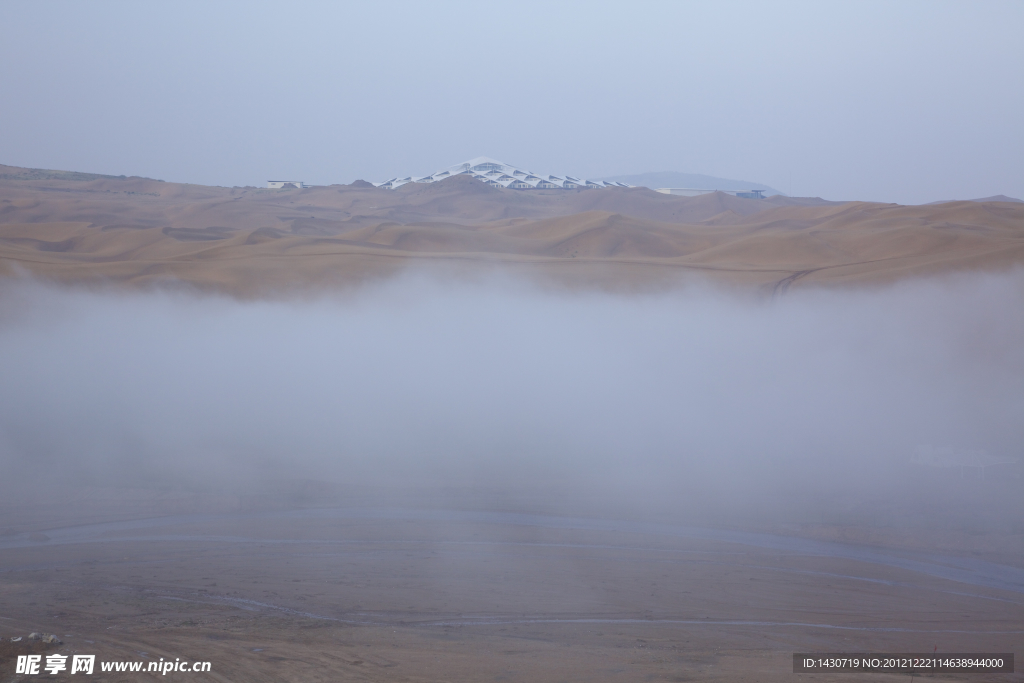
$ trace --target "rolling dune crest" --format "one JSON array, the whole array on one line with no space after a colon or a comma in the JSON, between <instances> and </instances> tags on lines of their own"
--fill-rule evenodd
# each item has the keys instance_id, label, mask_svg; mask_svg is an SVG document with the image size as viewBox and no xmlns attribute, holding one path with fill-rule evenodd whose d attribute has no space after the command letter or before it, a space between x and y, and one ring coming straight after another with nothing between
<instances>
[{"instance_id":1,"label":"rolling dune crest","mask_svg":"<svg viewBox=\"0 0 1024 683\"><path fill-rule=\"evenodd\" d=\"M428 185L410 184L389 192L363 182L298 190L205 187L157 181L2 167L0 171L0 273L24 272L66 282L102 281L139 285L176 280L201 289L260 296L281 287L292 289L356 284L412 266L453 267L462 272L501 267L565 283L603 287L648 287L669 284L696 275L723 283L774 291L799 283L883 283L906 277L965 270L1000 270L1024 263L1024 203L1003 201L963 201L917 206L780 197L754 201L720 193L689 197L663 195L644 188L525 192L492 188L463 176Z\"/></svg>"}]
</instances>

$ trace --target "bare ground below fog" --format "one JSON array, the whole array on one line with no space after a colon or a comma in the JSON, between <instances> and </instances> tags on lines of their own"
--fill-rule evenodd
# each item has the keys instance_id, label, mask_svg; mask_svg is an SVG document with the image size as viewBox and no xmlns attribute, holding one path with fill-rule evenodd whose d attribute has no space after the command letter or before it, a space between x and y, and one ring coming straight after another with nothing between
<instances>
[{"instance_id":1,"label":"bare ground below fog","mask_svg":"<svg viewBox=\"0 0 1024 683\"><path fill-rule=\"evenodd\" d=\"M725 531L675 533L666 525L467 509L352 507L294 508L191 497L168 515L176 497L165 494L163 504L122 507L92 492L75 518L59 519L53 509L5 511L5 521L19 521L0 541L0 637L0 681L27 680L13 675L13 657L26 645L6 641L32 631L58 634L65 641L52 652L96 654L99 660L151 661L160 658L212 662L212 681L790 681L793 651L1021 651L1024 635L1024 565L999 564L1020 552L1005 545L1013 531L987 533L985 549L921 553L935 531L918 535L918 551L899 548L900 538L876 523L864 522L864 530L889 539L888 548L847 545L853 555L830 555L793 546L776 532L817 536L813 526L777 526L769 544L739 540ZM971 675L943 675L942 680L1021 680L1022 675ZM962 564L976 568L956 581L940 574ZM859 680L848 674L814 676L821 681ZM1003 588L983 585L985 576L996 576ZM916 569L900 565L908 559L923 563ZM875 675L870 680L905 680Z\"/></svg>"}]
</instances>

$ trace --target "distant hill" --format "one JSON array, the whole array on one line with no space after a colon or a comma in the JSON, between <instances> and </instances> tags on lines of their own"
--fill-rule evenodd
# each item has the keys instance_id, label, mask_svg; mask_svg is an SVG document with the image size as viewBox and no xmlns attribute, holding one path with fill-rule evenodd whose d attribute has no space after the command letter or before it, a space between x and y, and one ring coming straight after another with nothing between
<instances>
[{"instance_id":1,"label":"distant hill","mask_svg":"<svg viewBox=\"0 0 1024 683\"><path fill-rule=\"evenodd\" d=\"M644 187L567 190L517 190L490 186L462 174L429 184L409 183L391 191L363 183L294 189L226 188L116 177L0 166L0 278L28 273L57 281L148 286L171 282L244 296L273 295L303 287L347 286L393 274L404 267L439 268L455 273L507 271L576 286L629 289L668 285L696 277L767 292L783 292L792 285L875 283L971 269L1002 270L1024 264L1024 204L957 202L929 207L859 202L837 203L814 198L771 197L757 201L714 191L694 197L662 195Z\"/></svg>"},{"instance_id":2,"label":"distant hill","mask_svg":"<svg viewBox=\"0 0 1024 683\"><path fill-rule=\"evenodd\" d=\"M112 180L126 179L130 177L122 175L118 176L101 174L58 170L25 168L8 166L0 164L0 180L52 180L75 181ZM130 178L140 178L135 175ZM146 180L153 180L148 178L142 178Z\"/></svg>"},{"instance_id":3,"label":"distant hill","mask_svg":"<svg viewBox=\"0 0 1024 683\"><path fill-rule=\"evenodd\" d=\"M1024 203L1024 200L1019 199L1003 195L996 195L991 197L963 200L945 200L928 203L930 204L936 204L949 203L955 201L988 202L1001 202Z\"/></svg>"},{"instance_id":4,"label":"distant hill","mask_svg":"<svg viewBox=\"0 0 1024 683\"><path fill-rule=\"evenodd\" d=\"M764 190L766 195L785 195L781 192L764 184L746 181L721 178L702 174L697 174L666 171L662 172L651 172L633 175L615 176L600 178L601 180L622 182L631 185L654 189L671 187L716 190L740 190L755 189Z\"/></svg>"}]
</instances>

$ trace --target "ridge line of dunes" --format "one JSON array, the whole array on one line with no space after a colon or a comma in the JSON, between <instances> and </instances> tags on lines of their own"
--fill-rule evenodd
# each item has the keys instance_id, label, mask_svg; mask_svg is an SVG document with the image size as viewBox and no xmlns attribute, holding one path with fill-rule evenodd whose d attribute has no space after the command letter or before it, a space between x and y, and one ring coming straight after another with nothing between
<instances>
[{"instance_id":1,"label":"ridge line of dunes","mask_svg":"<svg viewBox=\"0 0 1024 683\"><path fill-rule=\"evenodd\" d=\"M689 197L663 195L644 188L531 191L495 189L463 176L389 192L361 183L294 190L212 187L67 172L44 172L0 166L0 274L25 273L65 282L102 282L135 285L172 281L239 295L264 295L298 288L347 285L391 274L406 267L428 264L475 272L498 266L570 284L606 287L644 287L668 283L694 274L745 287L888 282L899 278L966 270L996 270L1024 264L1024 202L962 201L917 206L777 197L754 201L720 193Z\"/></svg>"}]
</instances>

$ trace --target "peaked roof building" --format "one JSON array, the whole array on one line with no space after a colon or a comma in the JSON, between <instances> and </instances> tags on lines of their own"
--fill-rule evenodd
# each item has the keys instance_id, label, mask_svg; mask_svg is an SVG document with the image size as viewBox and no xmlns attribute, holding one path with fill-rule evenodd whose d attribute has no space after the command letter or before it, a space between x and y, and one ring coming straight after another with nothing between
<instances>
[{"instance_id":1,"label":"peaked roof building","mask_svg":"<svg viewBox=\"0 0 1024 683\"><path fill-rule=\"evenodd\" d=\"M567 175L563 176L536 174L487 157L479 157L436 172L428 176L396 178L380 183L375 183L376 188L393 189L409 183L429 183L436 182L455 175L467 175L493 186L519 190L536 189L597 189L607 187L632 187L624 183L586 180Z\"/></svg>"}]
</instances>

